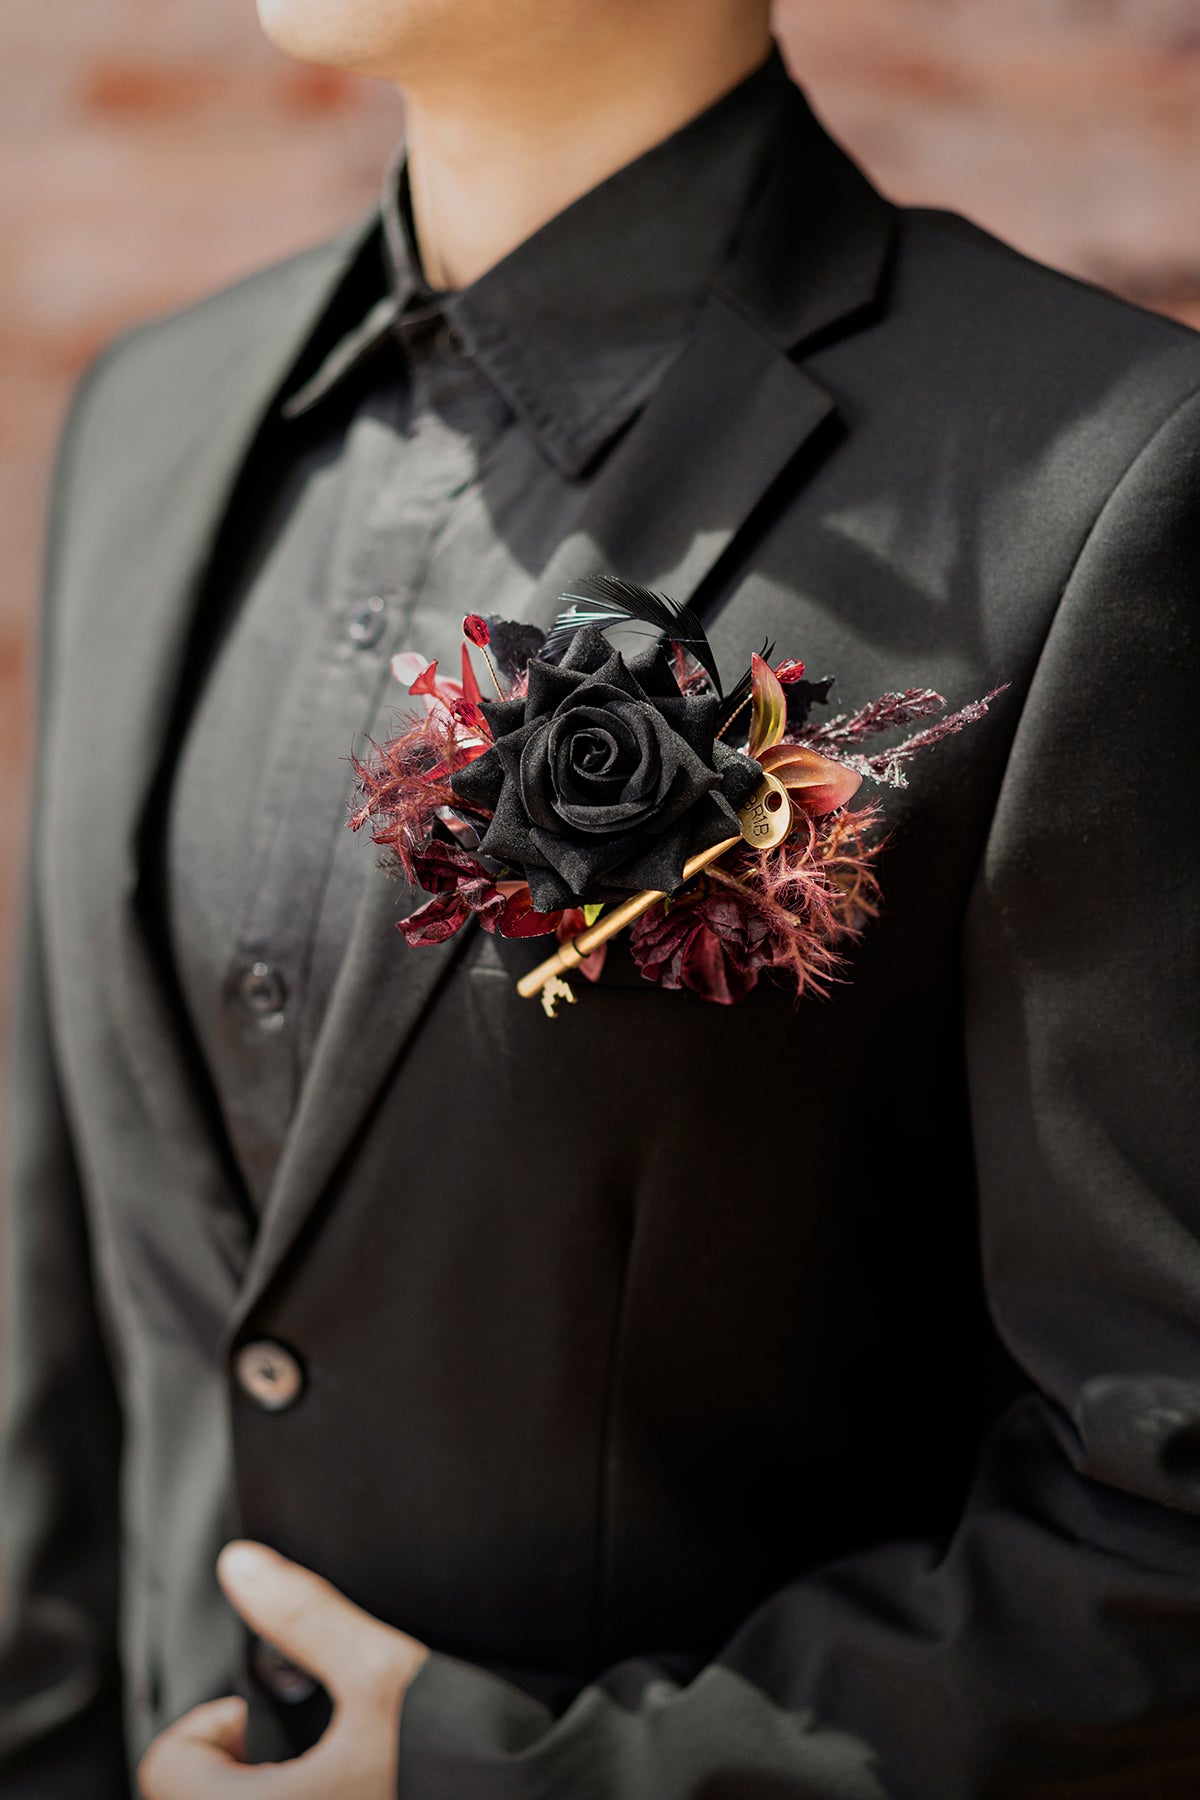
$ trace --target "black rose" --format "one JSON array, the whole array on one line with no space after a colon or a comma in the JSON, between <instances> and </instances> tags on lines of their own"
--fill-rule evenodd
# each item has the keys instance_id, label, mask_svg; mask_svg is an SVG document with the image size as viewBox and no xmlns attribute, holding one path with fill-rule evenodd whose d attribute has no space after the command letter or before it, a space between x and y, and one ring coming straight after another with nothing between
<instances>
[{"instance_id":1,"label":"black rose","mask_svg":"<svg viewBox=\"0 0 1200 1800\"><path fill-rule=\"evenodd\" d=\"M625 662L594 627L579 630L560 665L531 661L526 699L483 703L494 746L452 777L458 797L494 813L479 852L525 872L535 908L545 912L585 902L612 901L648 887L670 892L677 888L688 856L738 832L737 811L762 779L757 763L714 740L719 704L714 696L683 696L660 646Z\"/></svg>"}]
</instances>

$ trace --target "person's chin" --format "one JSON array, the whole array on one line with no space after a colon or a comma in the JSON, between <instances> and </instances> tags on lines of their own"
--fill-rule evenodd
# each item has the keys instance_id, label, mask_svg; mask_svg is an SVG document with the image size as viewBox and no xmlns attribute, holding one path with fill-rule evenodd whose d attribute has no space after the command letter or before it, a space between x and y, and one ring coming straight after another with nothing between
<instances>
[{"instance_id":1,"label":"person's chin","mask_svg":"<svg viewBox=\"0 0 1200 1800\"><path fill-rule=\"evenodd\" d=\"M398 15L403 9L395 0L308 0L257 0L258 19L267 38L280 50L297 60L369 74L383 74L391 63Z\"/></svg>"}]
</instances>

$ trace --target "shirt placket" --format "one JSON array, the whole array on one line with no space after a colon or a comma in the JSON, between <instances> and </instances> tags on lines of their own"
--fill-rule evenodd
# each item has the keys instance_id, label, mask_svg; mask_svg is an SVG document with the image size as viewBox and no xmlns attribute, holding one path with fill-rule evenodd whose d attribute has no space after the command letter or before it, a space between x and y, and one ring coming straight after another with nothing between
<instances>
[{"instance_id":1,"label":"shirt placket","mask_svg":"<svg viewBox=\"0 0 1200 1800\"><path fill-rule=\"evenodd\" d=\"M404 640L439 539L504 421L504 410L446 342L428 338L424 357L415 345L411 386L380 391L362 407L347 436L344 473L327 555L323 603L308 614L264 772L261 791L270 820L247 891L230 965L228 994L244 1025L238 1036L245 1079L229 1084L231 1123L253 1191L262 1199L279 1152L359 898L362 880L377 854L367 839L353 840L345 829L354 780L350 757L386 710L407 699L390 678L390 657Z\"/></svg>"}]
</instances>

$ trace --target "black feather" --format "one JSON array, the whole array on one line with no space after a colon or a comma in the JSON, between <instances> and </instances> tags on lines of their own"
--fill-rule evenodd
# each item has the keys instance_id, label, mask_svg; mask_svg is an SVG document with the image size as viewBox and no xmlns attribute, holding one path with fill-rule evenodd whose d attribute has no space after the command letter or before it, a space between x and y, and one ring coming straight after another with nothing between
<instances>
[{"instance_id":1,"label":"black feather","mask_svg":"<svg viewBox=\"0 0 1200 1800\"><path fill-rule=\"evenodd\" d=\"M557 617L545 641L542 654L550 661L562 656L575 632L588 625L602 631L635 621L649 625L656 632L687 649L707 672L719 696L723 692L716 660L700 620L689 607L615 576L600 574L581 579L573 590L563 593L560 599L571 604Z\"/></svg>"}]
</instances>

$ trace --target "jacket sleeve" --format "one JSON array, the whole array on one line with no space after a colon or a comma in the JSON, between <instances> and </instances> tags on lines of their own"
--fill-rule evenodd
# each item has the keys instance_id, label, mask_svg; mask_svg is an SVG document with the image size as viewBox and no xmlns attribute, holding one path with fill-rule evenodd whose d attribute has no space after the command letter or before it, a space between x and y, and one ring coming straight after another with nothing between
<instances>
[{"instance_id":1,"label":"jacket sleeve","mask_svg":"<svg viewBox=\"0 0 1200 1800\"><path fill-rule=\"evenodd\" d=\"M1196 730L1200 676L1200 395L1183 400L1135 460L1097 518L1062 596L1023 710L964 931L965 1022L986 1280L996 1325L1034 1387L993 1429L950 1543L891 1541L812 1572L765 1601L707 1667L627 1662L588 1685L558 1716L494 1675L435 1653L407 1696L400 1730L400 1800L937 1800L1195 1800L1200 1784L1200 889Z\"/></svg>"},{"instance_id":2,"label":"jacket sleeve","mask_svg":"<svg viewBox=\"0 0 1200 1800\"><path fill-rule=\"evenodd\" d=\"M128 1800L130 1782L123 1750L116 1650L119 1420L113 1382L95 1306L88 1234L69 1120L60 1087L46 996L36 852L37 795L19 958L6 1113L3 1327L3 1429L0 1435L0 1540L3 1544L5 1617L0 1632L0 1800ZM40 729L46 732L54 557L70 473L72 429L65 432L52 503L41 661ZM91 382L81 383L73 419Z\"/></svg>"}]
</instances>

